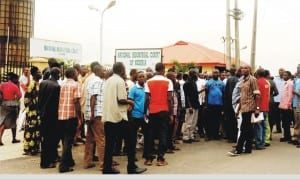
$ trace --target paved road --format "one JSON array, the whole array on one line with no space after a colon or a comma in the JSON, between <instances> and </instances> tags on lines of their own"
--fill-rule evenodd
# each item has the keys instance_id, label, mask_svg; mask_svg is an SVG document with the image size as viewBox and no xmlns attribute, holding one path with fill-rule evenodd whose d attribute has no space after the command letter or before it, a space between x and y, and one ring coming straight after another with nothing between
<instances>
[{"instance_id":1,"label":"paved road","mask_svg":"<svg viewBox=\"0 0 300 179\"><path fill-rule=\"evenodd\" d=\"M282 174L287 175L291 174L298 175L300 174L300 167L299 163L300 159L300 150L291 144L281 143L278 141L282 134L273 134L273 140L271 146L264 150L253 150L253 154L246 154L236 157L231 157L226 153L232 149L232 144L228 143L224 140L216 141L204 141L204 139L197 143L187 144L182 143L177 145L182 150L174 152L176 154L166 154L166 160L168 161L169 165L161 167L155 166L146 167L149 169L143 174L199 174L203 175L210 174L270 174ZM3 138L4 146L0 146L0 174L58 174L58 168L48 169L39 169L39 156L23 156L22 143L14 144L11 143L11 134L10 130L6 130ZM83 169L83 153L84 149L83 145L81 145L73 148L73 153L76 164L73 172L66 174L100 174L97 168ZM113 158L121 164L118 167L122 174L126 174L126 157L122 156L118 156ZM144 167L140 150L137 155L139 159L137 163L139 166ZM18 138L22 139L23 132L18 132Z\"/></svg>"}]
</instances>

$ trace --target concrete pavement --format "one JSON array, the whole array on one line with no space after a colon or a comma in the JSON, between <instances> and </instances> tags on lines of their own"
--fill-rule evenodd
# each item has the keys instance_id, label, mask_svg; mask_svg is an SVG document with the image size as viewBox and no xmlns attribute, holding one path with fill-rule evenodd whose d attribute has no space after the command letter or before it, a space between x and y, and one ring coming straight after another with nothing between
<instances>
[{"instance_id":1,"label":"concrete pavement","mask_svg":"<svg viewBox=\"0 0 300 179\"><path fill-rule=\"evenodd\" d=\"M177 145L181 150L177 151L173 154L166 154L165 158L168 161L169 165L160 167L154 165L152 166L144 166L142 157L141 159L142 152L138 151L137 156L139 160L137 162L138 166L147 168L148 170L143 174L206 174L243 174L279 174L290 175L288 174L300 175L300 169L299 165L300 157L300 149L291 144L278 142L282 134L273 134L273 140L270 147L264 150L253 150L252 154L242 154L241 156L233 157L229 156L227 152L232 149L232 143L228 143L224 140L216 141L205 141L201 138L200 142L189 144L182 143ZM22 143L14 144L11 143L11 130L6 130L3 138L4 146L0 146L0 174L58 174L58 167L51 169L40 169L39 164L40 159L39 156L22 156L23 148ZM73 148L73 154L76 164L73 172L67 173L65 174L101 174L101 172L97 170L97 167L88 169L83 169L83 158L84 146L80 145ZM117 167L121 172L121 174L126 174L127 157L123 156L114 157L114 159L121 164ZM17 136L18 140L23 138L23 132L18 132Z\"/></svg>"}]
</instances>

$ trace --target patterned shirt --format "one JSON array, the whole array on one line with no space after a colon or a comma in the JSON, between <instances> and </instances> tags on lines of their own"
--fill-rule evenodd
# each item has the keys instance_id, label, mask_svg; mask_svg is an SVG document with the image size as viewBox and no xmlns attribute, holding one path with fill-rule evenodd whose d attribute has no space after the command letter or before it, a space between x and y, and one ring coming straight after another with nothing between
<instances>
[{"instance_id":1,"label":"patterned shirt","mask_svg":"<svg viewBox=\"0 0 300 179\"><path fill-rule=\"evenodd\" d=\"M61 84L61 88L59 101L58 118L60 120L67 120L71 118L75 118L77 115L76 116L75 104L74 102L76 99L81 97L81 90L80 83L75 81L74 79L67 79L66 81Z\"/></svg>"},{"instance_id":2,"label":"patterned shirt","mask_svg":"<svg viewBox=\"0 0 300 179\"><path fill-rule=\"evenodd\" d=\"M250 75L246 77L241 81L241 96L240 100L241 104L241 111L242 113L247 112L255 111L256 108L255 95L259 95L260 93L257 82L257 79L254 77Z\"/></svg>"},{"instance_id":3,"label":"patterned shirt","mask_svg":"<svg viewBox=\"0 0 300 179\"><path fill-rule=\"evenodd\" d=\"M94 117L98 116L102 116L103 104L103 96L104 84L104 80L99 77L95 75L90 79L87 89L88 91L85 104L85 119L89 120L91 116L91 111L90 100L93 95L96 95L96 99L94 109Z\"/></svg>"}]
</instances>

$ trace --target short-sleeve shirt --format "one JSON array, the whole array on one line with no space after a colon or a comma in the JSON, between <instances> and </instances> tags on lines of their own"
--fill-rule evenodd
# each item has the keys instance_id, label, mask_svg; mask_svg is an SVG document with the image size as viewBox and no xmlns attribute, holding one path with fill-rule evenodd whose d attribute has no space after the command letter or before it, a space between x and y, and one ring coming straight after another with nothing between
<instances>
[{"instance_id":1,"label":"short-sleeve shirt","mask_svg":"<svg viewBox=\"0 0 300 179\"><path fill-rule=\"evenodd\" d=\"M264 112L268 112L269 111L270 89L270 85L268 81L266 79L262 78L258 78L257 81L261 97L260 95L260 97L259 108L260 106L260 111Z\"/></svg>"},{"instance_id":2,"label":"short-sleeve shirt","mask_svg":"<svg viewBox=\"0 0 300 179\"><path fill-rule=\"evenodd\" d=\"M88 92L86 97L85 108L85 119L89 120L91 115L91 110L90 101L92 96L95 95L96 95L96 99L94 109L94 116L102 116L103 104L103 100L104 80L99 77L95 75L90 79L87 89Z\"/></svg>"},{"instance_id":3,"label":"short-sleeve shirt","mask_svg":"<svg viewBox=\"0 0 300 179\"><path fill-rule=\"evenodd\" d=\"M11 101L18 100L21 98L21 93L20 89L17 85L10 81L6 82L5 82L0 85L0 90L2 91L3 95L3 100L7 101Z\"/></svg>"},{"instance_id":4,"label":"short-sleeve shirt","mask_svg":"<svg viewBox=\"0 0 300 179\"><path fill-rule=\"evenodd\" d=\"M207 103L210 105L215 105L219 106L223 105L223 95L225 87L225 85L223 81L219 80L214 80L212 79L208 81L207 82L205 85L206 88L208 93L207 99L208 99Z\"/></svg>"},{"instance_id":5,"label":"short-sleeve shirt","mask_svg":"<svg viewBox=\"0 0 300 179\"><path fill-rule=\"evenodd\" d=\"M120 75L114 74L111 77L106 80L104 84L103 111L103 121L106 122L118 123L124 120L128 121L127 112L128 105L123 105L118 103L118 100L127 99L127 93L124 79L119 76Z\"/></svg>"},{"instance_id":6,"label":"short-sleeve shirt","mask_svg":"<svg viewBox=\"0 0 300 179\"><path fill-rule=\"evenodd\" d=\"M198 97L199 97L196 82L194 80L188 79L183 86L185 97L185 107L188 108L198 109L200 106L199 100Z\"/></svg>"},{"instance_id":7,"label":"short-sleeve shirt","mask_svg":"<svg viewBox=\"0 0 300 179\"><path fill-rule=\"evenodd\" d=\"M136 84L130 89L128 98L132 99L134 102L134 106L132 110L132 117L137 118L142 118L144 116L144 112L145 96L145 92L144 87L143 87L138 84Z\"/></svg>"},{"instance_id":8,"label":"short-sleeve shirt","mask_svg":"<svg viewBox=\"0 0 300 179\"><path fill-rule=\"evenodd\" d=\"M161 75L155 75L155 76L148 80L145 84L145 92L150 94L149 113L151 114L160 112L165 111L169 111L168 103L167 98L168 96L168 92L172 92L173 90L173 84L171 80Z\"/></svg>"},{"instance_id":9,"label":"short-sleeve shirt","mask_svg":"<svg viewBox=\"0 0 300 179\"><path fill-rule=\"evenodd\" d=\"M81 90L80 83L72 79L67 79L66 81L61 84L60 96L59 100L58 119L61 120L67 120L71 118L75 118L77 116L76 113L74 100L81 97Z\"/></svg>"}]
</instances>

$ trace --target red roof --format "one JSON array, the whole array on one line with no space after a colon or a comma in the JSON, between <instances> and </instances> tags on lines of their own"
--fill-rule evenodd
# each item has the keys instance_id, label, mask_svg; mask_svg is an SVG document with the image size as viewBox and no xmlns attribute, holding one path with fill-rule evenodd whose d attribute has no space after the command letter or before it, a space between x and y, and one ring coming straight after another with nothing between
<instances>
[{"instance_id":1,"label":"red roof","mask_svg":"<svg viewBox=\"0 0 300 179\"><path fill-rule=\"evenodd\" d=\"M163 58L162 60L164 64L173 64L175 60L182 64L194 63L197 64L209 64L220 65L225 66L225 57L224 53L211 49L201 45L189 42L182 41L178 41L178 42L172 45L165 47L163 47ZM241 62L241 65L245 63Z\"/></svg>"}]
</instances>

